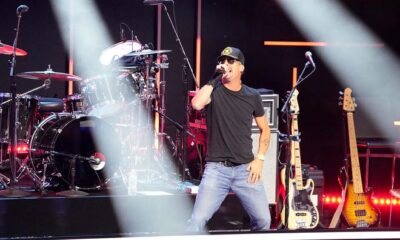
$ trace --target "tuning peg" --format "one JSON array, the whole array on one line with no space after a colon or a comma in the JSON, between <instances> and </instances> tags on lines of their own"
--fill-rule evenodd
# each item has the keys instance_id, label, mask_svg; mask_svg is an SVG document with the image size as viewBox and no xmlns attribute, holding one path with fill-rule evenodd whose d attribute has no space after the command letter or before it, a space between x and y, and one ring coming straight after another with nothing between
<instances>
[{"instance_id":1,"label":"tuning peg","mask_svg":"<svg viewBox=\"0 0 400 240\"><path fill-rule=\"evenodd\" d=\"M338 106L342 106L343 104L343 102L338 102Z\"/></svg>"},{"instance_id":2,"label":"tuning peg","mask_svg":"<svg viewBox=\"0 0 400 240\"><path fill-rule=\"evenodd\" d=\"M339 90L339 95L343 96L344 94L344 92L340 91Z\"/></svg>"}]
</instances>

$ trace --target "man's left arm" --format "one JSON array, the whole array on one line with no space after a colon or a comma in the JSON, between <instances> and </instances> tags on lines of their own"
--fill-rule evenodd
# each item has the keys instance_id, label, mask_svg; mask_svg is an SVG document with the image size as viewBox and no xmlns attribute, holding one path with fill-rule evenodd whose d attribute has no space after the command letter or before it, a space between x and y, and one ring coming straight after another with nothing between
<instances>
[{"instance_id":1,"label":"man's left arm","mask_svg":"<svg viewBox=\"0 0 400 240\"><path fill-rule=\"evenodd\" d=\"M249 175L248 180L249 183L255 183L261 179L263 173L262 173L265 156L267 152L270 142L270 130L265 113L264 115L259 117L255 117L255 120L257 125L260 130L259 144L259 148L254 160L250 163L247 170L249 171Z\"/></svg>"}]
</instances>

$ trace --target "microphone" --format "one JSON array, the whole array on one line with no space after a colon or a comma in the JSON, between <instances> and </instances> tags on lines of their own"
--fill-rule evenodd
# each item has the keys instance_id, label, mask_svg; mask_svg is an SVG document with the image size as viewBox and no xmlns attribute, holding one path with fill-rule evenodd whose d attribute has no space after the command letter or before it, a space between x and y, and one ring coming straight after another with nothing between
<instances>
[{"instance_id":1,"label":"microphone","mask_svg":"<svg viewBox=\"0 0 400 240\"><path fill-rule=\"evenodd\" d=\"M216 74L224 74L226 71L224 67L220 65L218 65L216 69Z\"/></svg>"},{"instance_id":2,"label":"microphone","mask_svg":"<svg viewBox=\"0 0 400 240\"><path fill-rule=\"evenodd\" d=\"M30 8L26 5L21 5L17 7L16 12L18 14L20 14L28 11L29 9Z\"/></svg>"},{"instance_id":3,"label":"microphone","mask_svg":"<svg viewBox=\"0 0 400 240\"><path fill-rule=\"evenodd\" d=\"M173 2L173 0L144 0L143 4L151 6L163 4L167 2Z\"/></svg>"},{"instance_id":4,"label":"microphone","mask_svg":"<svg viewBox=\"0 0 400 240\"><path fill-rule=\"evenodd\" d=\"M123 25L120 29L120 36L121 42L125 42L127 39L124 32L124 28Z\"/></svg>"},{"instance_id":5,"label":"microphone","mask_svg":"<svg viewBox=\"0 0 400 240\"><path fill-rule=\"evenodd\" d=\"M309 51L308 50L305 54L306 59L310 62L314 69L315 67L316 69L316 66L312 58L312 53Z\"/></svg>"}]
</instances>

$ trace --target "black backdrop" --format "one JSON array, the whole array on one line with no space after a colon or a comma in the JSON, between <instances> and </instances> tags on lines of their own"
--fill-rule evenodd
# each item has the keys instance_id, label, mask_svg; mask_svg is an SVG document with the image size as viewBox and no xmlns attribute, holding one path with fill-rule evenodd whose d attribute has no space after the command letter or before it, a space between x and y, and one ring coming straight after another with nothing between
<instances>
[{"instance_id":1,"label":"black backdrop","mask_svg":"<svg viewBox=\"0 0 400 240\"><path fill-rule=\"evenodd\" d=\"M246 58L245 83L256 88L271 88L282 97L290 90L293 66L301 69L305 61L304 56L305 51L314 49L305 47L267 47L262 44L266 40L286 40L297 41L306 40L295 27L274 0L202 0L202 38L201 79L203 84L212 73L218 53L227 45L235 46L242 49ZM337 105L338 91L344 88L331 71L325 66L323 61L314 54L314 60L318 66L318 71L313 75L299 88L300 92L299 100L301 111L299 122L302 139L302 162L313 164L323 169L328 188L333 189L337 188L336 175L342 163L343 155L343 139L341 111ZM67 72L67 62L68 56L62 42L59 30L48 0L3 1L0 11L0 40L4 43L12 45L16 20L15 9L20 4L27 4L31 9L23 15L20 38L17 46L29 52L28 56L18 58L16 72L45 70L50 63L54 71ZM156 43L156 7L144 6L142 0L96 0L114 42L119 42L119 22L125 22L131 27L142 43ZM358 0L342 2L383 40L386 46L398 54L400 50L398 31L400 24L399 12L400 2L395 0ZM185 106L183 101L186 90L182 76L183 57L164 11L162 17L162 49L169 49L174 52L168 54L170 66L166 71L167 91L167 114L182 124ZM197 0L175 0L176 18L181 39L193 68L195 55ZM9 92L8 75L8 64L9 56L0 55L0 92ZM41 96L51 96L64 97L66 92L64 82L53 83L50 90L35 93ZM35 80L17 79L18 93L22 92L41 84ZM174 131L173 126L167 122L167 130L171 135ZM189 89L193 89L193 82L189 81ZM365 129L372 129L373 125L368 125ZM285 130L281 122L281 130Z\"/></svg>"}]
</instances>

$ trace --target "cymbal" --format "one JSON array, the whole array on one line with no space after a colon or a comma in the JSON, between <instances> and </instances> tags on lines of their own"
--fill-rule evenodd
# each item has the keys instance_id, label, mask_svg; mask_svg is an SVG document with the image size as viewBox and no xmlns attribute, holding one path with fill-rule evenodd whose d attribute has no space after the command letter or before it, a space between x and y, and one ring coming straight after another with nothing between
<instances>
[{"instance_id":1,"label":"cymbal","mask_svg":"<svg viewBox=\"0 0 400 240\"><path fill-rule=\"evenodd\" d=\"M5 44L4 44L0 42L0 54L11 55L13 54L13 46L12 46ZM27 52L21 49L17 48L16 49L16 56L26 56L27 54Z\"/></svg>"},{"instance_id":2,"label":"cymbal","mask_svg":"<svg viewBox=\"0 0 400 240\"><path fill-rule=\"evenodd\" d=\"M36 71L26 72L20 73L15 76L28 79L40 80L44 80L48 79L60 81L80 81L83 79L82 78L77 76L65 73L55 72L51 70L48 70L44 71Z\"/></svg>"},{"instance_id":3,"label":"cymbal","mask_svg":"<svg viewBox=\"0 0 400 240\"><path fill-rule=\"evenodd\" d=\"M137 51L126 54L125 56L136 56L151 55L164 53L171 52L171 50L157 50L145 49L141 51Z\"/></svg>"},{"instance_id":4,"label":"cymbal","mask_svg":"<svg viewBox=\"0 0 400 240\"><path fill-rule=\"evenodd\" d=\"M129 53L133 51L137 51L141 49L142 49L142 45L138 42L133 40L128 40L126 41L117 43L103 50L101 54L99 59L100 63L104 65L108 65L112 63L112 62Z\"/></svg>"}]
</instances>

